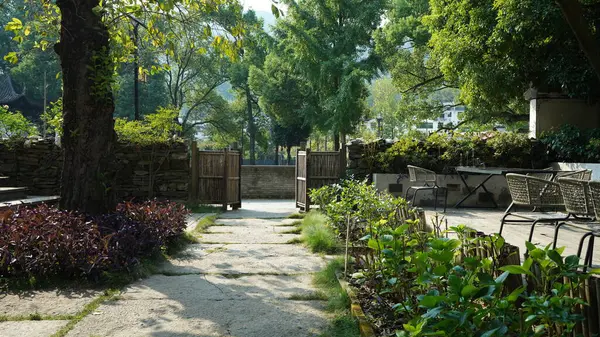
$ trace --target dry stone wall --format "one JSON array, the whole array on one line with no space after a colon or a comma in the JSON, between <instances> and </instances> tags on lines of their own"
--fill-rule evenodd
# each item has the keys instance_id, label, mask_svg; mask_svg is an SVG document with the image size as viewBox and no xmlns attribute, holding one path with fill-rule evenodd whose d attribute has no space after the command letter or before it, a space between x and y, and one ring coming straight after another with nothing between
<instances>
[{"instance_id":1,"label":"dry stone wall","mask_svg":"<svg viewBox=\"0 0 600 337\"><path fill-rule=\"evenodd\" d=\"M118 144L115 155L119 169L116 180L116 188L118 197L123 200L135 198L166 198L174 200L186 200L188 196L188 190L190 170L190 164L187 144L180 142L175 143L144 146L122 143ZM58 195L60 190L60 179L62 164L62 155L61 148L55 144L53 139L27 141L23 143L14 143L0 142L0 176L9 176L9 180L4 185L29 187L29 195Z\"/></svg>"},{"instance_id":2,"label":"dry stone wall","mask_svg":"<svg viewBox=\"0 0 600 337\"><path fill-rule=\"evenodd\" d=\"M347 170L348 174L360 179L367 177L372 173L377 172L384 172L383 168L379 168L380 164L377 160L378 155L384 152L393 145L393 141L381 139L368 143L361 139L354 139L347 144L348 158Z\"/></svg>"}]
</instances>

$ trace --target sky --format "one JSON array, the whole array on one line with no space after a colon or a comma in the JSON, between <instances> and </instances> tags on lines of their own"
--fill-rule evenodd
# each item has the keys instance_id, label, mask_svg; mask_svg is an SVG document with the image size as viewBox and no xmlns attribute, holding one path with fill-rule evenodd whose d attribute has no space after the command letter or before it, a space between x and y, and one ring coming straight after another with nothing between
<instances>
[{"instance_id":1,"label":"sky","mask_svg":"<svg viewBox=\"0 0 600 337\"><path fill-rule=\"evenodd\" d=\"M271 0L241 0L241 1L244 5L245 10L246 9L250 9L251 8L255 10L256 11L262 11L271 12L271 5L273 4Z\"/></svg>"}]
</instances>

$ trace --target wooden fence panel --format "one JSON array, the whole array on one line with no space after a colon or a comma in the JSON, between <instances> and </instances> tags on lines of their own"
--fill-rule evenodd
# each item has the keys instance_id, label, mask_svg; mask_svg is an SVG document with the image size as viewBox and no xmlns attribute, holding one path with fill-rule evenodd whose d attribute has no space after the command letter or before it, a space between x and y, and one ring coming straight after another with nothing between
<instances>
[{"instance_id":1,"label":"wooden fence panel","mask_svg":"<svg viewBox=\"0 0 600 337\"><path fill-rule=\"evenodd\" d=\"M313 152L309 149L297 152L296 167L296 206L304 211L309 211L311 202L308 194L311 189L316 189L320 187L337 183L344 174L346 166L346 150L344 146L342 150L334 152Z\"/></svg>"},{"instance_id":2,"label":"wooden fence panel","mask_svg":"<svg viewBox=\"0 0 600 337\"><path fill-rule=\"evenodd\" d=\"M197 151L195 143L192 146L192 177L190 198L195 201L202 204L222 204L225 210L229 205L234 209L241 208L241 161L239 151L231 151L227 149L223 151Z\"/></svg>"},{"instance_id":3,"label":"wooden fence panel","mask_svg":"<svg viewBox=\"0 0 600 337\"><path fill-rule=\"evenodd\" d=\"M308 171L307 167L308 161L308 154L310 153L310 149L305 151L298 151L296 159L296 187L295 191L296 195L296 207L307 210L309 207L308 202L308 198L307 191L308 193L307 185Z\"/></svg>"}]
</instances>

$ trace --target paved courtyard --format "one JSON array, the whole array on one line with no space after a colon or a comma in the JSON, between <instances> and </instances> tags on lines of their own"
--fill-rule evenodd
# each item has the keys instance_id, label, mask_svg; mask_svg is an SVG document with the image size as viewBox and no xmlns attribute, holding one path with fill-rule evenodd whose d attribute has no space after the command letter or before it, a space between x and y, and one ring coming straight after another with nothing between
<instances>
[{"instance_id":1,"label":"paved courtyard","mask_svg":"<svg viewBox=\"0 0 600 337\"><path fill-rule=\"evenodd\" d=\"M448 227L456 226L462 224L487 234L498 233L501 219L504 214L504 209L491 209L448 208L446 213L437 213L439 218L447 220ZM562 227L559 232L559 236L557 242L557 247L566 247L562 256L575 255L581 238L585 233L596 228L600 228L600 225L586 224L579 223L578 226L584 226L588 230L567 226ZM521 255L526 251L525 243L529 236L530 226L526 224L505 224L503 231L503 236L507 242L519 247ZM547 224L538 224L534 233L533 240L533 244L545 246L553 242L554 230L554 226ZM435 218L436 212L431 209L426 209L426 216L428 223L432 223L432 219ZM600 252L596 248L593 257L593 261L594 265L600 265ZM584 248L582 256L585 255L586 250Z\"/></svg>"},{"instance_id":2,"label":"paved courtyard","mask_svg":"<svg viewBox=\"0 0 600 337\"><path fill-rule=\"evenodd\" d=\"M310 294L315 291L312 285L312 274L324 266L327 258L312 254L300 245L287 243L299 235L284 233L293 221L287 216L296 212L293 201L245 201L241 210L225 212L206 233L199 235L200 243L191 245L178 256L159 266L157 274L129 285L114 300L106 301L76 324L66 335L75 337L100 336L202 336L243 337L318 336L328 324L329 316L324 310L325 303L321 301L297 301L289 298ZM6 295L0 298L0 309L9 321L0 322L0 336L51 336L63 327L89 303L102 294L95 292L44 291L15 295ZM41 315L41 320L33 320L30 315ZM197 222L198 215L191 220ZM26 320L15 321L18 317Z\"/></svg>"}]
</instances>

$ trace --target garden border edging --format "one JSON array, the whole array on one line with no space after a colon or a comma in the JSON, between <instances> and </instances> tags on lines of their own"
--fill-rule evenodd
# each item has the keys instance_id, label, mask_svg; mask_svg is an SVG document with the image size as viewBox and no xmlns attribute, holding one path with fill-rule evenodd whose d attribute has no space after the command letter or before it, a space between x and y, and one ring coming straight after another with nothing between
<instances>
[{"instance_id":1,"label":"garden border edging","mask_svg":"<svg viewBox=\"0 0 600 337\"><path fill-rule=\"evenodd\" d=\"M374 331L360 304L359 300L351 286L344 280L340 273L336 273L336 277L340 285L348 295L350 299L351 303L350 307L351 315L357 319L359 327L361 337L375 337Z\"/></svg>"}]
</instances>

